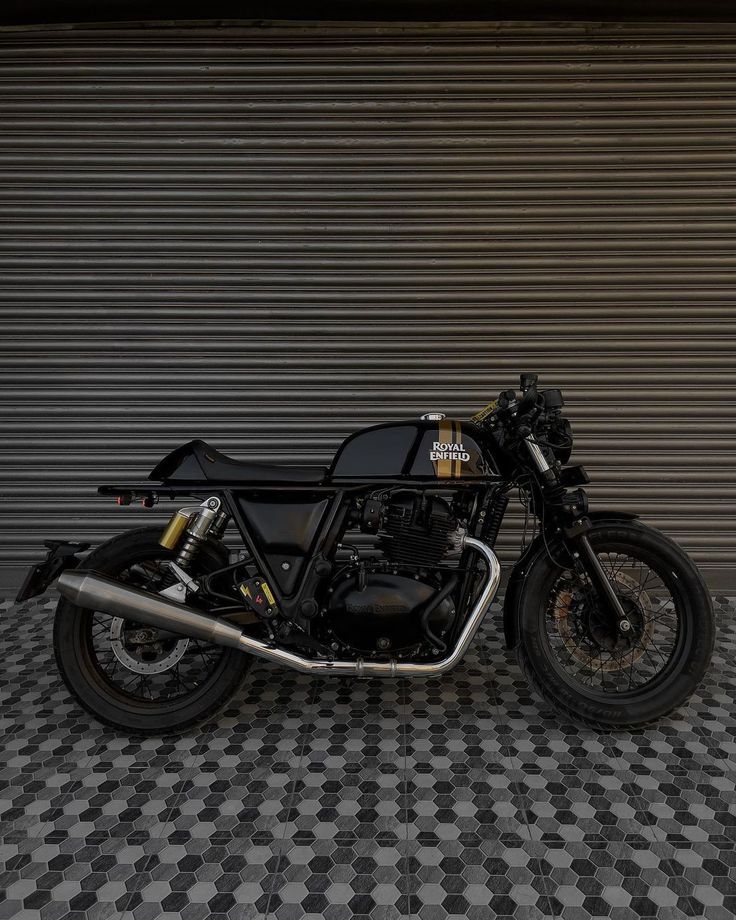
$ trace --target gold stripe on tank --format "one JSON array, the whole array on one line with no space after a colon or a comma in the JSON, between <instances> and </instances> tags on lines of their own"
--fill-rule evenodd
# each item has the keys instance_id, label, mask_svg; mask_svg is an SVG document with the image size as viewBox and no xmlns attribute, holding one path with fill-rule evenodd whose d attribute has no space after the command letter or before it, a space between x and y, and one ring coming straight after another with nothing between
<instances>
[{"instance_id":1,"label":"gold stripe on tank","mask_svg":"<svg viewBox=\"0 0 736 920\"><path fill-rule=\"evenodd\" d=\"M452 422L446 418L439 421L438 430L438 439L441 444L452 442ZM440 459L436 461L436 473L439 478L451 478L453 474L452 467L452 461L448 459Z\"/></svg>"}]
</instances>

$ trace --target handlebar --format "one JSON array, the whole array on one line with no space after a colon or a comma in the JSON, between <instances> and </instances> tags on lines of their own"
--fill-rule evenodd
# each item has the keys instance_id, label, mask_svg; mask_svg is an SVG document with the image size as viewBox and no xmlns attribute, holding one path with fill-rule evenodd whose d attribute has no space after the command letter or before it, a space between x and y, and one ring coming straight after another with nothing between
<instances>
[{"instance_id":1,"label":"handlebar","mask_svg":"<svg viewBox=\"0 0 736 920\"><path fill-rule=\"evenodd\" d=\"M538 394L537 392L536 385L532 385L527 388L522 397L518 402L516 406L516 415L517 419L529 413L536 407Z\"/></svg>"},{"instance_id":2,"label":"handlebar","mask_svg":"<svg viewBox=\"0 0 736 920\"><path fill-rule=\"evenodd\" d=\"M516 443L536 471L548 482L556 481L556 474L542 447L550 448L545 439L549 435L548 428L558 416L564 401L559 390L546 390L540 392L537 388L537 374L522 374L520 378L521 394L514 390L502 391L497 400L473 418L477 423L497 430L499 436L510 446ZM542 432L541 442L538 432Z\"/></svg>"},{"instance_id":3,"label":"handlebar","mask_svg":"<svg viewBox=\"0 0 736 920\"><path fill-rule=\"evenodd\" d=\"M498 445L522 463L522 468L534 470L543 488L560 489L560 470L569 460L573 442L569 421L560 414L564 403L560 390L554 389L539 391L537 387L537 376L532 374L521 374L521 394L514 390L501 391L498 398L471 418L474 423L491 431Z\"/></svg>"},{"instance_id":4,"label":"handlebar","mask_svg":"<svg viewBox=\"0 0 736 920\"><path fill-rule=\"evenodd\" d=\"M539 408L541 412L549 412L554 413L565 404L559 389L538 391L537 387L538 375L525 373L520 375L521 397L517 399L517 392L513 390L506 390L501 392L497 400L476 416L477 420L484 422L492 418L496 418L508 409L509 417L518 420L531 413L534 409Z\"/></svg>"}]
</instances>

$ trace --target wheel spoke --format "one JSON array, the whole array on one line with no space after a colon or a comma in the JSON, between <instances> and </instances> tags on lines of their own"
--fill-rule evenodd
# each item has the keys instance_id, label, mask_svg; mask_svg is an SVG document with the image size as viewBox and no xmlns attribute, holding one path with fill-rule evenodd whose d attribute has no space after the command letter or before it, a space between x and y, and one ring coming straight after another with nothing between
<instances>
[{"instance_id":1,"label":"wheel spoke","mask_svg":"<svg viewBox=\"0 0 736 920\"><path fill-rule=\"evenodd\" d=\"M101 611L92 611L88 621L88 641L99 671L110 684L131 697L153 702L161 702L189 694L210 678L223 654L222 648L198 641L174 638L160 639L157 631L139 624L124 623L121 627L118 619ZM167 557L163 548L161 558L138 559L119 572L111 573L117 580L135 584L147 590L156 591L169 572L160 565Z\"/></svg>"},{"instance_id":2,"label":"wheel spoke","mask_svg":"<svg viewBox=\"0 0 736 920\"><path fill-rule=\"evenodd\" d=\"M621 633L606 611L601 610L597 593L584 570L566 571L559 576L550 595L545 624L550 650L558 663L571 679L588 688L611 694L640 688L659 676L668 665L676 647L679 628L679 610L662 577L643 560L626 552L597 550L598 558L626 613L632 629L630 634Z\"/></svg>"}]
</instances>

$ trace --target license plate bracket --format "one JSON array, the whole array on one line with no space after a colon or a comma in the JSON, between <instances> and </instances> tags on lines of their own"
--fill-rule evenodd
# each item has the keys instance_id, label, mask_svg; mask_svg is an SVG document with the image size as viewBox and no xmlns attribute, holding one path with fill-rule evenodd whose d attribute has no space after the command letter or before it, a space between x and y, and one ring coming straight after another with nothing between
<instances>
[{"instance_id":1,"label":"license plate bracket","mask_svg":"<svg viewBox=\"0 0 736 920\"><path fill-rule=\"evenodd\" d=\"M76 556L90 548L90 543L50 540L44 542L44 546L49 550L45 560L31 567L16 597L16 602L21 603L45 592L49 585L65 570L76 567L80 561Z\"/></svg>"}]
</instances>

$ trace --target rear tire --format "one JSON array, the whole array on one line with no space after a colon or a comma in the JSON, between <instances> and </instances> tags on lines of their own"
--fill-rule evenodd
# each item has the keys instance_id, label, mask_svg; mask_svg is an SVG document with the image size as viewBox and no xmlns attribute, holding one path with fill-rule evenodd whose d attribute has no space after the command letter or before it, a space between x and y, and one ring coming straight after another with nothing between
<instances>
[{"instance_id":1,"label":"rear tire","mask_svg":"<svg viewBox=\"0 0 736 920\"><path fill-rule=\"evenodd\" d=\"M597 639L585 634L585 605L594 606L594 601L585 600L585 592L559 588L569 574L545 553L537 557L526 578L520 598L518 660L530 684L550 706L576 721L602 729L637 728L664 718L686 702L698 686L709 665L714 643L715 627L711 596L696 566L678 545L657 531L638 522L600 523L595 525L588 538L600 559L608 559L610 579L622 596L631 596L631 620L640 622L636 645L632 637L618 655L596 644L602 633L596 622ZM610 559L628 557L651 570L663 586L659 596L669 595L669 600L653 610L651 582L632 587L633 577L610 563ZM667 644L660 649L654 645L654 635L669 629ZM619 635L607 641L616 643L615 653L624 642ZM645 672L640 685L630 674ZM640 611L635 608L636 587L638 591ZM583 598L575 608L572 597ZM640 598L647 597L648 610ZM565 596L561 610L558 598Z\"/></svg>"},{"instance_id":2,"label":"rear tire","mask_svg":"<svg viewBox=\"0 0 736 920\"><path fill-rule=\"evenodd\" d=\"M91 630L95 612L77 606L62 598L57 607L54 623L53 639L57 665L67 687L83 708L105 724L129 733L158 735L176 733L213 716L230 700L244 678L252 659L236 649L219 648L210 673L191 691L169 699L145 699L125 692L106 673L97 657ZM163 549L158 542L161 532L160 527L147 527L126 532L102 544L85 560L84 567L111 577L118 576L132 565L153 559L174 558L174 554ZM202 547L197 558L201 572L212 571L227 565L227 551L222 544L209 543Z\"/></svg>"}]
</instances>

